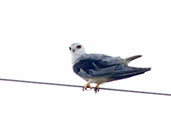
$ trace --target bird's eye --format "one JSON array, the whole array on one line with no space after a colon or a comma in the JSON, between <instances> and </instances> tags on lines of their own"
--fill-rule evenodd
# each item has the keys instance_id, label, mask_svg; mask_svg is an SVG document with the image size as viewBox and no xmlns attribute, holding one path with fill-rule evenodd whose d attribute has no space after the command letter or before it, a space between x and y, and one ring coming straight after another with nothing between
<instances>
[{"instance_id":1,"label":"bird's eye","mask_svg":"<svg viewBox=\"0 0 171 114\"><path fill-rule=\"evenodd\" d=\"M75 48L80 49L81 47L81 45L79 45Z\"/></svg>"},{"instance_id":2,"label":"bird's eye","mask_svg":"<svg viewBox=\"0 0 171 114\"><path fill-rule=\"evenodd\" d=\"M69 50L71 50L71 47L69 47Z\"/></svg>"}]
</instances>

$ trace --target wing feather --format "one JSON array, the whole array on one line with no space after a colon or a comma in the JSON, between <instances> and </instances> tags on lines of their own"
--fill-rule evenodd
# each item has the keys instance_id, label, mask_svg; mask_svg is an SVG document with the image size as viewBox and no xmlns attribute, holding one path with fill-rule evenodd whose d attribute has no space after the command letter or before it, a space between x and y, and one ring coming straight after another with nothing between
<instances>
[{"instance_id":1,"label":"wing feather","mask_svg":"<svg viewBox=\"0 0 171 114\"><path fill-rule=\"evenodd\" d=\"M125 66L124 63L123 59L122 59L119 57L115 57L115 58L110 56L99 54L87 54L79 58L79 60L73 67L74 72L79 75L83 77L91 77L102 76L106 75L111 74L117 70L121 70Z\"/></svg>"}]
</instances>

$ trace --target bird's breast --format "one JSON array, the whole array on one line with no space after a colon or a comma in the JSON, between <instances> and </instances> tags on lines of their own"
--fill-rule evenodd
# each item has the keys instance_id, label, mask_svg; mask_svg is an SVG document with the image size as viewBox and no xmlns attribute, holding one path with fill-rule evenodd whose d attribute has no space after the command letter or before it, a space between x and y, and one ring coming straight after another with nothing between
<instances>
[{"instance_id":1,"label":"bird's breast","mask_svg":"<svg viewBox=\"0 0 171 114\"><path fill-rule=\"evenodd\" d=\"M90 82L91 83L100 83L98 82L103 83L108 82L108 78L106 77L100 77L92 78L88 78L82 77L83 79Z\"/></svg>"}]
</instances>

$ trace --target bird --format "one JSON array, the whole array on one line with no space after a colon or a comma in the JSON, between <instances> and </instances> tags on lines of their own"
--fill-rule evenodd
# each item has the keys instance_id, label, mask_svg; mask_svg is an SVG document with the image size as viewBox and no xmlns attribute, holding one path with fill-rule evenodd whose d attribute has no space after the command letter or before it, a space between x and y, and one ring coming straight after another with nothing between
<instances>
[{"instance_id":1,"label":"bird","mask_svg":"<svg viewBox=\"0 0 171 114\"><path fill-rule=\"evenodd\" d=\"M83 91L86 90L88 90L88 88L92 89L93 87L89 84L94 83L97 85L94 88L95 93L97 93L98 92L100 88L99 85L104 83L122 79L129 78L134 76L139 75L151 70L151 67L145 68L132 67L128 65L131 61L136 59L142 56L143 55L137 55L129 57L124 59L120 57L114 57L104 54L98 54L94 53L90 54L87 54L83 45L79 43L74 43L69 47L70 53L71 51L72 64L73 72L75 73L87 82L83 87Z\"/></svg>"}]
</instances>

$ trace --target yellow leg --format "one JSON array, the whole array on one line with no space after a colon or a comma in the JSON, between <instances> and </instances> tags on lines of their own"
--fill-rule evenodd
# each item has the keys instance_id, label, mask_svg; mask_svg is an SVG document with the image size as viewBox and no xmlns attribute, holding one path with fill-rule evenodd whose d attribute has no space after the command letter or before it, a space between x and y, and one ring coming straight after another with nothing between
<instances>
[{"instance_id":1,"label":"yellow leg","mask_svg":"<svg viewBox=\"0 0 171 114\"><path fill-rule=\"evenodd\" d=\"M92 85L91 87L90 82L87 83L87 84L83 86L83 92L85 89L86 91L88 87L89 88L92 89Z\"/></svg>"},{"instance_id":2,"label":"yellow leg","mask_svg":"<svg viewBox=\"0 0 171 114\"><path fill-rule=\"evenodd\" d=\"M99 90L99 85L102 83L100 82L99 81L94 89L94 90L96 94Z\"/></svg>"}]
</instances>

